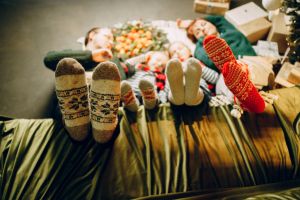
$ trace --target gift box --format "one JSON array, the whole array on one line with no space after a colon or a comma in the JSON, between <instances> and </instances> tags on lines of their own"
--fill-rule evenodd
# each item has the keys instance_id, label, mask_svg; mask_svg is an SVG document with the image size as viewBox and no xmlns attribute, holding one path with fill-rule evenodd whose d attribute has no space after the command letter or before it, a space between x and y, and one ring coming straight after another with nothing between
<instances>
[{"instance_id":1,"label":"gift box","mask_svg":"<svg viewBox=\"0 0 300 200\"><path fill-rule=\"evenodd\" d=\"M267 20L268 13L254 3L250 2L234 9L230 10L225 13L225 18L231 23L240 31L244 34L251 43L253 43L265 37L268 33L272 25L272 23Z\"/></svg>"},{"instance_id":2,"label":"gift box","mask_svg":"<svg viewBox=\"0 0 300 200\"><path fill-rule=\"evenodd\" d=\"M195 0L194 3L194 11L207 14L224 15L226 11L228 11L229 10L230 2L229 0L223 0L225 1L219 0L210 1L200 0Z\"/></svg>"},{"instance_id":3,"label":"gift box","mask_svg":"<svg viewBox=\"0 0 300 200\"><path fill-rule=\"evenodd\" d=\"M273 16L272 27L268 35L267 40L270 41L277 42L278 44L279 52L283 54L286 50L288 46L288 44L286 38L289 33L284 18L284 14L282 13L277 14L279 15Z\"/></svg>"},{"instance_id":4,"label":"gift box","mask_svg":"<svg viewBox=\"0 0 300 200\"><path fill-rule=\"evenodd\" d=\"M294 65L288 62L285 62L282 66L275 79L275 83L285 87L294 87L295 85L300 83L300 63L298 62L297 61Z\"/></svg>"},{"instance_id":5,"label":"gift box","mask_svg":"<svg viewBox=\"0 0 300 200\"><path fill-rule=\"evenodd\" d=\"M279 59L280 57L278 49L278 44L276 42L266 41L259 40L256 46L253 46L253 48L258 56L260 56L271 57L275 59Z\"/></svg>"},{"instance_id":6,"label":"gift box","mask_svg":"<svg viewBox=\"0 0 300 200\"><path fill-rule=\"evenodd\" d=\"M239 60L247 64L249 68L251 81L252 81L256 88L261 89L262 87L269 86L270 89L273 88L274 84L275 75L273 71L273 67L272 62L268 57L258 56L245 56Z\"/></svg>"}]
</instances>

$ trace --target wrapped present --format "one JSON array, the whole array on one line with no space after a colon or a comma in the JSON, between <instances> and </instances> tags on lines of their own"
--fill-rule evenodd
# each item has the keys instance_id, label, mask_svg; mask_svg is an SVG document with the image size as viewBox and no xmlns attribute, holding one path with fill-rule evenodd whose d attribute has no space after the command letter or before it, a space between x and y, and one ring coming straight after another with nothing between
<instances>
[{"instance_id":1,"label":"wrapped present","mask_svg":"<svg viewBox=\"0 0 300 200\"><path fill-rule=\"evenodd\" d=\"M230 2L227 0L222 1L220 0L209 1L201 0L195 0L194 3L194 10L197 12L208 14L222 15L226 14L224 13L229 10Z\"/></svg>"},{"instance_id":2,"label":"wrapped present","mask_svg":"<svg viewBox=\"0 0 300 200\"><path fill-rule=\"evenodd\" d=\"M239 60L247 64L249 68L251 81L253 82L256 88L260 89L265 86L270 86L268 87L273 88L274 83L275 75L273 71L273 67L272 63L269 59L268 57L256 56L245 56Z\"/></svg>"},{"instance_id":3,"label":"wrapped present","mask_svg":"<svg viewBox=\"0 0 300 200\"><path fill-rule=\"evenodd\" d=\"M234 9L230 10L225 13L225 18L244 34L251 43L253 43L265 37L268 33L272 25L272 23L267 20L268 13L254 3L250 2Z\"/></svg>"},{"instance_id":4,"label":"wrapped present","mask_svg":"<svg viewBox=\"0 0 300 200\"><path fill-rule=\"evenodd\" d=\"M275 79L275 83L285 87L292 87L300 83L300 63L298 62L297 61L294 65L288 62L285 62L282 66L280 70Z\"/></svg>"},{"instance_id":5,"label":"wrapped present","mask_svg":"<svg viewBox=\"0 0 300 200\"><path fill-rule=\"evenodd\" d=\"M256 46L253 46L254 50L255 50L256 54L260 56L271 57L275 59L279 59L280 57L278 49L278 44L275 42L265 41L259 40Z\"/></svg>"},{"instance_id":6,"label":"wrapped present","mask_svg":"<svg viewBox=\"0 0 300 200\"><path fill-rule=\"evenodd\" d=\"M293 68L290 72L288 76L288 79L287 80L292 83L295 84L300 84L300 68Z\"/></svg>"},{"instance_id":7,"label":"wrapped present","mask_svg":"<svg viewBox=\"0 0 300 200\"><path fill-rule=\"evenodd\" d=\"M279 13L278 15L274 16L273 17L272 23L272 27L268 35L267 40L270 41L276 42L278 43L279 51L280 53L284 53L286 50L288 46L288 44L286 38L289 33L287 26L285 22L284 15L283 13Z\"/></svg>"}]
</instances>

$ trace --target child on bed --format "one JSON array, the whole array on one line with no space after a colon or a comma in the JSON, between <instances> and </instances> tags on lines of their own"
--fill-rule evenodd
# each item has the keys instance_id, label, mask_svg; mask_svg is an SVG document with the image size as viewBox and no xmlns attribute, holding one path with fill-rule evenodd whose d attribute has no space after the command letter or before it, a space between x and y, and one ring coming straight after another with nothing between
<instances>
[{"instance_id":1,"label":"child on bed","mask_svg":"<svg viewBox=\"0 0 300 200\"><path fill-rule=\"evenodd\" d=\"M100 143L106 143L111 139L118 122L117 116L120 99L125 103L124 107L132 111L136 111L138 106L137 101L130 84L121 83L121 79L119 71L116 64L108 61L100 63L93 71L91 85L89 91L86 79L85 70L74 58L64 58L59 62L55 72L56 84L56 92L65 127L69 134L74 140L81 141L87 137L91 123L93 136L96 141ZM171 59L167 64L166 72L170 85L171 92L169 94L169 98L171 102L177 105L185 104L190 105L199 105L203 100L203 92L199 87L199 83L201 75L201 67L198 61L192 57L187 60L187 66L184 75L181 63L178 59ZM152 109L157 105L158 99L154 85L146 79L142 79L139 83L139 87L141 91L146 109ZM183 85L183 79L185 76L185 85ZM128 87L128 91L123 91Z\"/></svg>"},{"instance_id":2,"label":"child on bed","mask_svg":"<svg viewBox=\"0 0 300 200\"><path fill-rule=\"evenodd\" d=\"M138 56L127 60L123 63L123 68L127 71L133 72L133 76L129 77L121 83L121 99L124 104L124 108L134 112L138 110L139 101L136 97L141 97L144 105L146 109L152 109L158 104L159 100L163 102L167 102L167 97L170 90L164 86L165 79L164 70L169 59L168 52L160 51L156 51L154 52L149 52L143 55ZM106 39L98 35L102 33L96 30L89 31L85 40L85 44L87 49L89 49L93 52L99 48L105 42L99 41ZM191 100L188 100L188 105L195 105L202 102L196 99L196 103ZM99 61L104 58L100 52ZM191 55L190 50L188 56L184 59L187 60ZM105 46L109 51L109 44ZM201 71L197 76L201 77ZM199 96L203 99L203 94ZM110 51L106 54L110 55ZM94 56L94 60L98 56ZM191 66L194 64L188 64ZM113 38L111 37L105 37L108 38ZM156 92L157 89L158 95Z\"/></svg>"},{"instance_id":3,"label":"child on bed","mask_svg":"<svg viewBox=\"0 0 300 200\"><path fill-rule=\"evenodd\" d=\"M153 95L153 103L150 108L148 102L144 102L145 107L148 109L153 109L158 102L167 102L168 100L175 105L179 105L186 104L192 106L200 104L203 99L203 93L199 86L202 69L200 64L195 58L190 58L190 54L185 54L184 51L180 51L172 56L173 59L169 61L169 52L159 51L155 52L151 52L128 60L127 63L135 59L139 59L140 63L136 65L136 72L132 77L121 83L121 98L124 103L124 108L134 112L138 110L139 101L134 97L147 96L142 89L138 90L141 84L145 84L146 80L148 81L148 87L154 92ZM178 101L174 100L173 96L176 89L173 88L184 87L184 74L187 80L185 85L189 91L184 94L183 90L181 94L180 93L182 100ZM183 69L181 61L184 61L185 70ZM193 77L190 71L194 70L195 75ZM167 77L168 83L164 84ZM179 79L175 79L172 77L179 77ZM179 55L182 59L177 59ZM157 88L158 94L155 92ZM146 101L144 97L142 101ZM176 69L180 66L181 69ZM189 83L193 81L193 84ZM152 87L149 86L152 83ZM153 86L156 85L156 89ZM139 94L141 90L142 94ZM185 71L185 74L182 72Z\"/></svg>"}]
</instances>

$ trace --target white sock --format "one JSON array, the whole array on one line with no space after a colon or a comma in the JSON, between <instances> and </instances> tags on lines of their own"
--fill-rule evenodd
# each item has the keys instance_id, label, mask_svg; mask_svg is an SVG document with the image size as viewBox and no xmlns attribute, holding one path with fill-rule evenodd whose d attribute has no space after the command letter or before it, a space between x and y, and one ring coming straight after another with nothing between
<instances>
[{"instance_id":1,"label":"white sock","mask_svg":"<svg viewBox=\"0 0 300 200\"><path fill-rule=\"evenodd\" d=\"M186 62L187 65L185 71L185 96L184 94L185 100L185 104L191 106L197 105L201 103L202 103L204 96L202 89L198 86L200 85L200 80L202 72L202 68L198 60L194 58L189 58Z\"/></svg>"},{"instance_id":2,"label":"white sock","mask_svg":"<svg viewBox=\"0 0 300 200\"><path fill-rule=\"evenodd\" d=\"M180 105L184 104L184 96L185 90L184 92L183 74L183 70L181 62L176 58L168 61L166 68L166 74L168 82L170 87L170 91L168 95L169 101L174 104L176 105Z\"/></svg>"}]
</instances>

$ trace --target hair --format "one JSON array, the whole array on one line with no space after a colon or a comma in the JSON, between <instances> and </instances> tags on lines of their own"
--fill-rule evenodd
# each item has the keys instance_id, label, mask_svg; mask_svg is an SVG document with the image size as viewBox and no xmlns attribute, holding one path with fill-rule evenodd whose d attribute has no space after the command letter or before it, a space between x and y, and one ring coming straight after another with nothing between
<instances>
[{"instance_id":1,"label":"hair","mask_svg":"<svg viewBox=\"0 0 300 200\"><path fill-rule=\"evenodd\" d=\"M101 28L99 27L95 27L91 29L86 33L86 34L84 42L84 44L86 47L89 41L89 37L90 33L94 32L99 29Z\"/></svg>"},{"instance_id":2,"label":"hair","mask_svg":"<svg viewBox=\"0 0 300 200\"><path fill-rule=\"evenodd\" d=\"M194 43L197 43L197 38L196 38L191 30L193 26L196 22L198 20L203 18L196 18L198 19L194 19L186 29L187 33L187 37Z\"/></svg>"}]
</instances>

